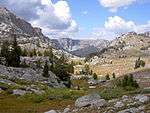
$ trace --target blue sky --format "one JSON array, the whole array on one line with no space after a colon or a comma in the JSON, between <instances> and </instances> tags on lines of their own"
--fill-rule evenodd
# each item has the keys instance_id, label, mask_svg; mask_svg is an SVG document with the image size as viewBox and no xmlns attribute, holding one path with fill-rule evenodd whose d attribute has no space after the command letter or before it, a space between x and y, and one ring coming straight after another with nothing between
<instances>
[{"instance_id":1,"label":"blue sky","mask_svg":"<svg viewBox=\"0 0 150 113\"><path fill-rule=\"evenodd\" d=\"M89 35L92 31L93 28L102 27L104 26L104 24L108 17L112 16L116 16L116 15L122 18L127 21L131 20L132 21L139 25L142 24L146 24L150 19L150 2L143 1L142 3L141 1L138 3L132 4L126 8L121 8L116 12L111 12L106 8L100 5L101 4L97 1L99 0L67 0L68 4L70 5L71 11L73 17L76 21L78 23L79 27L83 28L79 35L85 36ZM82 14L85 10L88 13L86 14ZM57 2L59 0L54 0L54 2Z\"/></svg>"},{"instance_id":2,"label":"blue sky","mask_svg":"<svg viewBox=\"0 0 150 113\"><path fill-rule=\"evenodd\" d=\"M115 38L117 36L123 33L128 33L126 32L134 31L139 33L143 32L150 31L150 0L18 0L1 0L0 5L7 7L7 8L15 13L15 14L31 23L34 26L40 27L43 29L43 33L51 38L62 38L67 37L83 39L90 39L88 38L97 39L106 39L111 40Z\"/></svg>"}]
</instances>

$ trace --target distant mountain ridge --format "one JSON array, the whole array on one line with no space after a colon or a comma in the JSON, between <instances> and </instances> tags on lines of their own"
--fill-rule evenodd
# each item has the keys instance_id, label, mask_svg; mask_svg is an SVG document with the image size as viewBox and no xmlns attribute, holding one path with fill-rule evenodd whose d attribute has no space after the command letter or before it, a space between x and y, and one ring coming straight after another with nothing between
<instances>
[{"instance_id":1,"label":"distant mountain ridge","mask_svg":"<svg viewBox=\"0 0 150 113\"><path fill-rule=\"evenodd\" d=\"M87 40L89 39L84 40L67 38L61 37L58 39L51 39L47 37L42 33L42 29L35 27L34 27L29 23L22 19L18 17L7 9L8 8L2 7L0 5L0 42L2 42L5 40L12 40L12 36L11 38L12 33L17 35L17 39L21 47L29 49L33 49L35 48L39 50L43 49L48 47L48 45L52 45L53 48L59 50L65 51L70 54L70 53L77 56L82 57L83 57L91 53L96 52L108 46L109 45L109 41L101 39L95 40Z\"/></svg>"},{"instance_id":2,"label":"distant mountain ridge","mask_svg":"<svg viewBox=\"0 0 150 113\"><path fill-rule=\"evenodd\" d=\"M101 39L93 40L89 40L85 39L85 40L65 38L61 38L57 39L53 39L52 42L57 45L57 47L65 50L77 56L82 57L83 57L91 53L96 52L101 50L109 45L109 41Z\"/></svg>"}]
</instances>

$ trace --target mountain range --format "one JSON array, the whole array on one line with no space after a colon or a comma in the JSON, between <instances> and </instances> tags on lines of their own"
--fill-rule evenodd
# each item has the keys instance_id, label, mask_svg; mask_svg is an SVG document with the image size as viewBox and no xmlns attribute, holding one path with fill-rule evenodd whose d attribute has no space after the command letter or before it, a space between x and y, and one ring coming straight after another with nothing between
<instances>
[{"instance_id":1,"label":"mountain range","mask_svg":"<svg viewBox=\"0 0 150 113\"><path fill-rule=\"evenodd\" d=\"M86 56L86 55L91 53L96 52L108 46L109 42L110 41L104 40L77 40L69 38L61 37L58 39L51 39L47 37L42 33L42 29L38 28L39 27L34 27L29 23L23 19L22 19L14 14L4 7L0 7L0 40L1 42L5 40L12 40L11 34L13 33L17 35L17 39L21 47L28 49L32 49L35 48L40 50L45 48L49 45L52 45L53 48L57 50L61 50L66 52L70 54L70 53L76 56Z\"/></svg>"}]
</instances>

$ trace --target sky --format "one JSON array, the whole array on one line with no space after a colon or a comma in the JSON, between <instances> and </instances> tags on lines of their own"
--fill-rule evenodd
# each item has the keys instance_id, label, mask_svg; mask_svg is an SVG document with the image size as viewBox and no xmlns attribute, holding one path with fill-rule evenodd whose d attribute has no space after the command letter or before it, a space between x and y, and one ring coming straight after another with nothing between
<instances>
[{"instance_id":1,"label":"sky","mask_svg":"<svg viewBox=\"0 0 150 113\"><path fill-rule=\"evenodd\" d=\"M63 38L86 39L102 39L111 40L122 34L133 31L138 33L142 33L150 30L150 0L0 0L0 5L6 7L20 17L31 23L33 26L42 28L44 34L51 38Z\"/></svg>"}]
</instances>

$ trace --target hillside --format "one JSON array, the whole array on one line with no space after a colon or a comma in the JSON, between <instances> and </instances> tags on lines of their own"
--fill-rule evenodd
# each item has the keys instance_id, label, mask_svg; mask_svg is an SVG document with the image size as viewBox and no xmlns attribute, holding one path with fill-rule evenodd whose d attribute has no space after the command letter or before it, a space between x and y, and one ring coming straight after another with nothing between
<instances>
[{"instance_id":1,"label":"hillside","mask_svg":"<svg viewBox=\"0 0 150 113\"><path fill-rule=\"evenodd\" d=\"M123 35L117 38L112 41L111 41L110 45L102 50L103 51L93 53L88 56L93 56L95 55L103 57L115 57L113 58L120 57L125 57L138 56L136 57L141 56L149 56L150 54L149 50L150 44L150 39L149 35L146 35L150 33L148 32L142 34L138 34L134 32L130 32L128 33Z\"/></svg>"}]
</instances>

